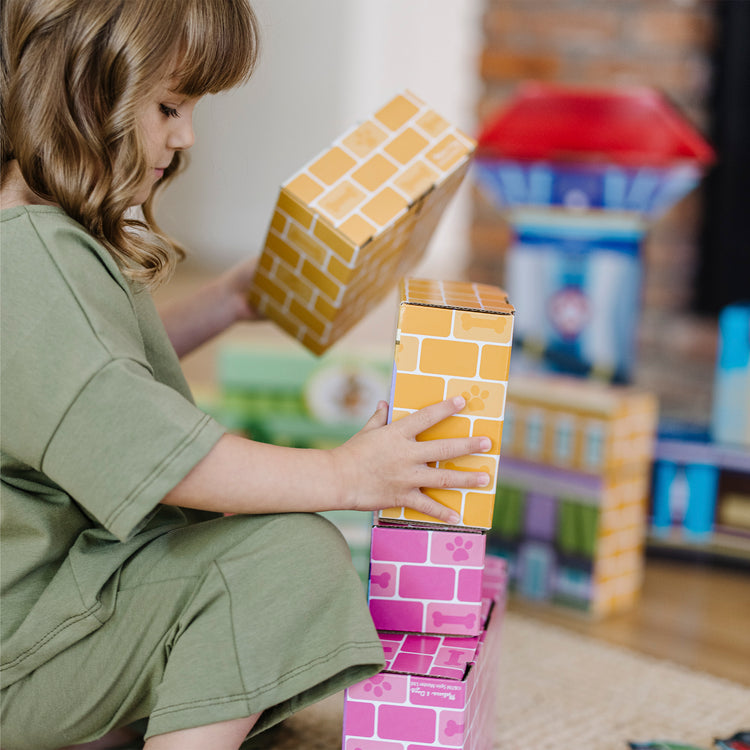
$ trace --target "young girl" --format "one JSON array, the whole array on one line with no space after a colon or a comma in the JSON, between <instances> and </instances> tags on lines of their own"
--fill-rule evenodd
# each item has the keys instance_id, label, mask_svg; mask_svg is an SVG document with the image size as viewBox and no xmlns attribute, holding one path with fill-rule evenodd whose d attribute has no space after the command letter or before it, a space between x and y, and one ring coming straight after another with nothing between
<instances>
[{"instance_id":1,"label":"young girl","mask_svg":"<svg viewBox=\"0 0 750 750\"><path fill-rule=\"evenodd\" d=\"M464 407L460 400L433 405L388 426L384 402L358 435L334 450L299 450L261 444L230 435L194 406L177 358L233 323L255 317L245 298L253 264L241 264L159 320L147 289L168 274L181 252L154 225L152 194L179 169L181 153L193 144L192 113L199 99L247 80L258 49L257 23L245 0L4 0L2 8L2 235L2 748L41 750L85 742L111 748L121 728L147 718L146 749L234 748L291 713L381 669L384 657L345 544L338 531L314 512L341 507L369 511L402 504L454 523L454 514L419 491L424 487L478 487L489 481L485 474L435 469L434 462L489 449L487 438L419 441L420 433ZM126 209L141 203L145 222L128 219Z\"/></svg>"}]
</instances>

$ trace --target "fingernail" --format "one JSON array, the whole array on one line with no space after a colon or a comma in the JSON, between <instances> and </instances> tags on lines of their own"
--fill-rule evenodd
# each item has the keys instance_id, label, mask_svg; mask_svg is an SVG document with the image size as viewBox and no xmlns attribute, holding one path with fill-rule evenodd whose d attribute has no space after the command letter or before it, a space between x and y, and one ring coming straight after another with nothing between
<instances>
[{"instance_id":1,"label":"fingernail","mask_svg":"<svg viewBox=\"0 0 750 750\"><path fill-rule=\"evenodd\" d=\"M453 398L453 402L454 406L458 409L462 409L466 404L466 403L465 399L461 396L457 396Z\"/></svg>"},{"instance_id":2,"label":"fingernail","mask_svg":"<svg viewBox=\"0 0 750 750\"><path fill-rule=\"evenodd\" d=\"M485 473L483 473L479 475L479 485L477 486L484 487L485 487L489 485L490 479L489 475Z\"/></svg>"},{"instance_id":3,"label":"fingernail","mask_svg":"<svg viewBox=\"0 0 750 750\"><path fill-rule=\"evenodd\" d=\"M480 441L480 451L485 452L489 450L492 446L492 442L489 438L483 437Z\"/></svg>"},{"instance_id":4,"label":"fingernail","mask_svg":"<svg viewBox=\"0 0 750 750\"><path fill-rule=\"evenodd\" d=\"M459 524L461 519L459 514L455 512L451 513L448 519L448 523L452 525L456 525Z\"/></svg>"}]
</instances>

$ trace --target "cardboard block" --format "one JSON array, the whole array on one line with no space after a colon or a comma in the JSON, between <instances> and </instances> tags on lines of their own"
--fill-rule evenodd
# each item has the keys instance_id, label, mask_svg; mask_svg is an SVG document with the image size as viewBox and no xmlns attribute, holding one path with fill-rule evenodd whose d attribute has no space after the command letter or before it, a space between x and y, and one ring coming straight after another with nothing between
<instances>
[{"instance_id":1,"label":"cardboard block","mask_svg":"<svg viewBox=\"0 0 750 750\"><path fill-rule=\"evenodd\" d=\"M503 456L593 475L602 475L625 466L649 464L653 456L658 412L657 399L650 393L634 387L612 385L563 376L536 376L526 374L514 379L509 389L503 439Z\"/></svg>"},{"instance_id":2,"label":"cardboard block","mask_svg":"<svg viewBox=\"0 0 750 750\"><path fill-rule=\"evenodd\" d=\"M318 355L325 351L373 307L420 258L444 210L464 176L476 143L446 121L409 91L401 93L365 121L345 133L282 186L250 295L252 304Z\"/></svg>"},{"instance_id":3,"label":"cardboard block","mask_svg":"<svg viewBox=\"0 0 750 750\"><path fill-rule=\"evenodd\" d=\"M649 473L636 467L626 467L606 476L595 476L503 457L502 475L498 488L498 511L488 539L488 548L508 558L512 584L517 594L526 599L558 605L598 617L629 609L637 599L643 579Z\"/></svg>"},{"instance_id":4,"label":"cardboard block","mask_svg":"<svg viewBox=\"0 0 750 750\"><path fill-rule=\"evenodd\" d=\"M377 629L425 633L450 634L461 636L478 635L482 626L482 584L485 550L485 535L474 532L377 526L372 531L370 566L369 601L370 611Z\"/></svg>"},{"instance_id":5,"label":"cardboard block","mask_svg":"<svg viewBox=\"0 0 750 750\"><path fill-rule=\"evenodd\" d=\"M491 582L486 587L494 596L481 634L470 638L381 633L387 667L379 675L352 686L346 691L344 715L343 750L398 750L460 748L467 750L490 750L493 739L493 713L497 697L497 673L503 612L503 561L488 557Z\"/></svg>"},{"instance_id":6,"label":"cardboard block","mask_svg":"<svg viewBox=\"0 0 750 750\"><path fill-rule=\"evenodd\" d=\"M425 406L454 396L463 395L467 403L461 412L423 433L420 437L426 439L480 435L492 438L492 446L489 452L446 461L442 465L450 469L487 472L492 480L487 487L470 490L448 489L427 489L426 494L457 511L461 517L460 526L486 529L491 526L494 501L494 490L503 424L513 330L514 310L503 291L497 287L467 282L452 282L407 278L402 281L401 296L390 403L392 422ZM394 508L380 512L380 518L398 522L441 523L437 519L408 509Z\"/></svg>"},{"instance_id":7,"label":"cardboard block","mask_svg":"<svg viewBox=\"0 0 750 750\"><path fill-rule=\"evenodd\" d=\"M497 510L487 546L509 559L512 583L522 597L561 605L597 616L625 610L636 601L642 582L649 484L656 437L657 403L653 395L640 389L561 376L526 375L514 378L508 392L496 502Z\"/></svg>"}]
</instances>

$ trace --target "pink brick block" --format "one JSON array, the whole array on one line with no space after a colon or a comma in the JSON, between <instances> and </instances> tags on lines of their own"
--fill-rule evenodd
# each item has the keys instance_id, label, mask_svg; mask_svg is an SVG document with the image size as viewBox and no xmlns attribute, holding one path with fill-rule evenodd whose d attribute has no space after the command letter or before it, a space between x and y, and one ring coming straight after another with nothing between
<instances>
[{"instance_id":1,"label":"pink brick block","mask_svg":"<svg viewBox=\"0 0 750 750\"><path fill-rule=\"evenodd\" d=\"M489 614L479 635L465 638L435 635L416 635L405 633L380 633L386 659L386 669L378 675L353 686L346 691L343 750L489 750L493 744L493 711L497 703L496 685L504 604L505 563L488 555L483 589L492 596L486 600L485 609ZM361 710L362 704L372 707L372 712ZM374 715L375 725L370 733L370 719Z\"/></svg>"},{"instance_id":2,"label":"pink brick block","mask_svg":"<svg viewBox=\"0 0 750 750\"><path fill-rule=\"evenodd\" d=\"M372 534L369 598L370 610L377 629L384 630L471 636L480 633L482 617L482 595L485 542L485 535L465 531L376 526Z\"/></svg>"}]
</instances>

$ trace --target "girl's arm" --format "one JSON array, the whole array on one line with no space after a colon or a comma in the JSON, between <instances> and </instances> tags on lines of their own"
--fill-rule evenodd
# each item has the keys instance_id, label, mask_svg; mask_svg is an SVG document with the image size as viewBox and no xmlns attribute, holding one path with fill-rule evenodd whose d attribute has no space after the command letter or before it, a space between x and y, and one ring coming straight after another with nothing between
<instances>
[{"instance_id":1,"label":"girl's arm","mask_svg":"<svg viewBox=\"0 0 750 750\"><path fill-rule=\"evenodd\" d=\"M186 298L166 305L160 308L159 313L171 342L179 357L185 356L202 344L224 331L237 321L254 320L260 317L248 302L247 295L255 270L257 259L251 259L234 267Z\"/></svg>"},{"instance_id":2,"label":"girl's arm","mask_svg":"<svg viewBox=\"0 0 750 750\"><path fill-rule=\"evenodd\" d=\"M295 449L254 442L234 435L224 435L208 455L163 499L164 504L223 512L257 514L301 511L314 512L337 509L377 510L397 506L405 506L453 524L459 521L457 514L424 494L420 488L473 488L486 486L491 478L485 473L440 469L428 464L489 450L492 441L485 437L477 437L420 441L416 437L430 427L461 410L465 405L465 399L458 397L422 409L387 425L387 404L381 402L375 414L363 429L343 445L330 450Z\"/></svg>"}]
</instances>

